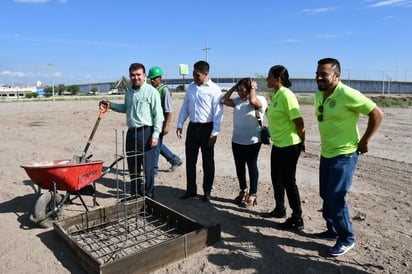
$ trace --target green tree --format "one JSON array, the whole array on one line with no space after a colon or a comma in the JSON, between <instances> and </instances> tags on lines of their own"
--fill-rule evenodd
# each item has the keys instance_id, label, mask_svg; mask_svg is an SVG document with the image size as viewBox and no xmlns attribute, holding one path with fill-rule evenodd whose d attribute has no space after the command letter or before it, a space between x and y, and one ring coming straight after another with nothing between
<instances>
[{"instance_id":1,"label":"green tree","mask_svg":"<svg viewBox=\"0 0 412 274\"><path fill-rule=\"evenodd\" d=\"M71 93L72 95L76 95L80 90L80 87L77 85L72 85L67 87L67 91Z\"/></svg>"},{"instance_id":2,"label":"green tree","mask_svg":"<svg viewBox=\"0 0 412 274\"><path fill-rule=\"evenodd\" d=\"M52 87L48 87L44 89L44 96L47 97L51 97L53 92L53 88Z\"/></svg>"},{"instance_id":3,"label":"green tree","mask_svg":"<svg viewBox=\"0 0 412 274\"><path fill-rule=\"evenodd\" d=\"M92 87L90 90L90 91L92 94L96 94L98 91L97 87Z\"/></svg>"},{"instance_id":4,"label":"green tree","mask_svg":"<svg viewBox=\"0 0 412 274\"><path fill-rule=\"evenodd\" d=\"M175 91L178 92L185 92L186 90L186 88L184 84L177 86Z\"/></svg>"},{"instance_id":5,"label":"green tree","mask_svg":"<svg viewBox=\"0 0 412 274\"><path fill-rule=\"evenodd\" d=\"M119 90L124 91L128 90L127 89L131 84L130 80L127 77L123 76L121 80L121 82L119 86Z\"/></svg>"},{"instance_id":6,"label":"green tree","mask_svg":"<svg viewBox=\"0 0 412 274\"><path fill-rule=\"evenodd\" d=\"M58 91L58 95L62 95L66 88L65 85L61 84L59 84L57 89Z\"/></svg>"},{"instance_id":7,"label":"green tree","mask_svg":"<svg viewBox=\"0 0 412 274\"><path fill-rule=\"evenodd\" d=\"M33 92L31 93L27 93L25 94L25 98L37 98L38 97L38 93L37 92Z\"/></svg>"}]
</instances>

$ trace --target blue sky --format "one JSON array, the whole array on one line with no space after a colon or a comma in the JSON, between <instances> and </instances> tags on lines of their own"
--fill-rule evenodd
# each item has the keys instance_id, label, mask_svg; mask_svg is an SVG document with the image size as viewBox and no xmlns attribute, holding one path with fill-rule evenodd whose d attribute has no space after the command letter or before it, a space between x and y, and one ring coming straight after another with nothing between
<instances>
[{"instance_id":1,"label":"blue sky","mask_svg":"<svg viewBox=\"0 0 412 274\"><path fill-rule=\"evenodd\" d=\"M287 67L292 78L314 78L317 60L324 57L335 57L341 61L343 78L373 80L390 79L396 81L412 81L412 0L352 0L306 1L243 0L231 1L219 0L199 1L181 0L177 1L165 0L152 1L124 0L110 1L84 0L1 0L0 5L0 84L11 85L35 85L38 80L50 86L53 72L55 84L66 85L115 81L128 74L128 68L131 62L141 62L148 68L155 65L163 67L167 78L179 78L179 64L188 64L191 74L193 62L206 59L206 45L211 49L207 51L211 77L233 77L265 75L271 66L281 64Z\"/></svg>"}]
</instances>

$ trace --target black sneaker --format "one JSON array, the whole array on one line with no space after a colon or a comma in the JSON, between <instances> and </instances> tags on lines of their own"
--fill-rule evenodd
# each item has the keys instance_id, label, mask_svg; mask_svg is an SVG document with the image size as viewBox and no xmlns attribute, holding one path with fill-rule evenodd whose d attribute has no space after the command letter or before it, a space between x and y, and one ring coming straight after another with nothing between
<instances>
[{"instance_id":1,"label":"black sneaker","mask_svg":"<svg viewBox=\"0 0 412 274\"><path fill-rule=\"evenodd\" d=\"M265 218L285 218L286 216L286 210L284 209L280 209L276 208L270 212L262 213L261 216Z\"/></svg>"},{"instance_id":2,"label":"black sneaker","mask_svg":"<svg viewBox=\"0 0 412 274\"><path fill-rule=\"evenodd\" d=\"M298 219L291 217L292 218L288 218L284 223L277 224L280 229L289 230L302 230L304 227L304 223L302 218L298 218Z\"/></svg>"},{"instance_id":3,"label":"black sneaker","mask_svg":"<svg viewBox=\"0 0 412 274\"><path fill-rule=\"evenodd\" d=\"M353 248L355 244L354 242L350 244L348 244L336 243L329 251L330 255L333 256L339 256L343 255Z\"/></svg>"},{"instance_id":4,"label":"black sneaker","mask_svg":"<svg viewBox=\"0 0 412 274\"><path fill-rule=\"evenodd\" d=\"M320 239L331 240L335 240L339 237L338 236L335 232L330 230L326 230L326 231L318 233L313 234L314 237Z\"/></svg>"},{"instance_id":5,"label":"black sneaker","mask_svg":"<svg viewBox=\"0 0 412 274\"><path fill-rule=\"evenodd\" d=\"M204 195L202 199L203 202L210 202L211 198L211 195L208 193L204 194Z\"/></svg>"}]
</instances>

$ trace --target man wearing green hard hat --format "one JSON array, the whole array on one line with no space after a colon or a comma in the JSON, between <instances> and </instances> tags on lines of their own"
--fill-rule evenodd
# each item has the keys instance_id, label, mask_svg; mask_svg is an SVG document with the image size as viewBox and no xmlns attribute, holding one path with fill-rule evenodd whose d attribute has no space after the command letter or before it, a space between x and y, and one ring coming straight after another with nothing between
<instances>
[{"instance_id":1,"label":"man wearing green hard hat","mask_svg":"<svg viewBox=\"0 0 412 274\"><path fill-rule=\"evenodd\" d=\"M161 68L156 66L150 68L148 76L151 82L152 86L156 88L159 92L161 99L161 103L165 120L164 119L162 130L158 140L158 145L155 152L155 177L158 173L158 167L159 155L162 155L171 165L170 171L174 171L178 166L183 165L180 157L173 153L163 142L163 136L169 134L170 123L172 118L173 106L171 95L170 91L168 87L162 83L163 72Z\"/></svg>"}]
</instances>

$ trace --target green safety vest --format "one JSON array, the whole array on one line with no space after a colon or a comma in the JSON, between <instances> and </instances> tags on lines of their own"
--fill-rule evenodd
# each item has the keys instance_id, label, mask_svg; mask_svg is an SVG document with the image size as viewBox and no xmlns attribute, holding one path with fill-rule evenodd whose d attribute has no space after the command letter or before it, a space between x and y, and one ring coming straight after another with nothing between
<instances>
[{"instance_id":1,"label":"green safety vest","mask_svg":"<svg viewBox=\"0 0 412 274\"><path fill-rule=\"evenodd\" d=\"M161 85L158 89L159 93L161 98L163 98L163 91L166 86L167 85L162 84L164 85Z\"/></svg>"}]
</instances>

